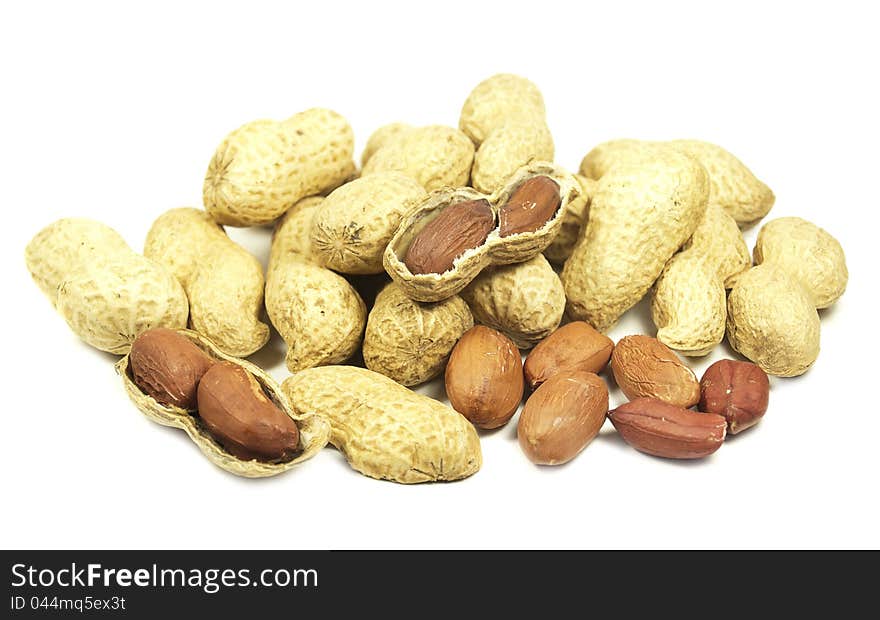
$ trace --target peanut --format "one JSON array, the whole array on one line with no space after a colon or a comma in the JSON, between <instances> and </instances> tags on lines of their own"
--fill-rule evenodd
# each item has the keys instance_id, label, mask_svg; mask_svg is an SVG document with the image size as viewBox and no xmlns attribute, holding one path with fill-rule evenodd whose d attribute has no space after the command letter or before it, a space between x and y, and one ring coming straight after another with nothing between
<instances>
[{"instance_id":1,"label":"peanut","mask_svg":"<svg viewBox=\"0 0 880 620\"><path fill-rule=\"evenodd\" d=\"M675 140L667 142L651 142L635 140L615 140L598 145L584 157L580 167L581 174L590 178L599 179L616 165L650 158L671 147L695 158L707 171L710 184L709 204L716 205L724 210L741 226L747 226L764 217L773 206L775 199L773 192L734 156L719 146L706 142L694 140Z\"/></svg>"},{"instance_id":2,"label":"peanut","mask_svg":"<svg viewBox=\"0 0 880 620\"><path fill-rule=\"evenodd\" d=\"M40 231L28 244L25 253L26 264L33 278L78 337L95 348L117 354L126 354L139 333L154 327L182 327L186 325L189 309L185 293L179 282L161 265L133 252L115 230L89 219L69 218L59 220Z\"/></svg>"},{"instance_id":3,"label":"peanut","mask_svg":"<svg viewBox=\"0 0 880 620\"><path fill-rule=\"evenodd\" d=\"M783 217L768 222L760 229L754 250L755 264L772 263L780 267L800 282L810 296L814 305L819 309L828 307L840 298L846 289L848 274L843 250L839 242L825 230L805 220L795 217Z\"/></svg>"},{"instance_id":4,"label":"peanut","mask_svg":"<svg viewBox=\"0 0 880 620\"><path fill-rule=\"evenodd\" d=\"M130 352L130 364L133 380L141 390L162 405L176 407L191 411L197 410L197 387L202 377L214 363L213 359L191 341L174 330L165 328L157 328L143 332L135 339Z\"/></svg>"},{"instance_id":5,"label":"peanut","mask_svg":"<svg viewBox=\"0 0 880 620\"><path fill-rule=\"evenodd\" d=\"M240 366L227 362L222 362L212 366L204 375L198 385L198 412L200 418L214 438L231 454L242 460L257 460L269 462L282 462L293 458L299 450L299 432L295 423L288 415L269 400L256 379Z\"/></svg>"},{"instance_id":6,"label":"peanut","mask_svg":"<svg viewBox=\"0 0 880 620\"><path fill-rule=\"evenodd\" d=\"M559 278L542 254L527 261L485 269L461 292L461 297L467 302L476 321L504 333L520 348L527 350L558 327L565 309L565 294Z\"/></svg>"},{"instance_id":7,"label":"peanut","mask_svg":"<svg viewBox=\"0 0 880 620\"><path fill-rule=\"evenodd\" d=\"M483 326L475 326L463 335L453 350L446 369L445 382L447 395L453 408L479 428L492 429L506 424L514 414L522 398L524 388L521 357L514 343L501 333Z\"/></svg>"},{"instance_id":8,"label":"peanut","mask_svg":"<svg viewBox=\"0 0 880 620\"><path fill-rule=\"evenodd\" d=\"M700 381L701 396L699 406L699 411L720 414L726 419L728 432L732 434L738 433L758 423L767 411L770 385L766 373L753 363L731 360L720 360L710 365Z\"/></svg>"},{"instance_id":9,"label":"peanut","mask_svg":"<svg viewBox=\"0 0 880 620\"><path fill-rule=\"evenodd\" d=\"M722 416L711 413L699 413L652 398L642 397L627 403L609 412L608 417L625 441L637 450L655 456L676 459L693 459L705 457L717 451L725 439L727 422Z\"/></svg>"},{"instance_id":10,"label":"peanut","mask_svg":"<svg viewBox=\"0 0 880 620\"><path fill-rule=\"evenodd\" d=\"M813 297L798 281L782 268L770 261L754 267L740 276L728 296L727 336L732 348L758 365L768 374L780 376L796 376L805 373L818 357L820 342L820 324Z\"/></svg>"},{"instance_id":11,"label":"peanut","mask_svg":"<svg viewBox=\"0 0 880 620\"><path fill-rule=\"evenodd\" d=\"M383 288L377 297L368 318L363 346L363 357L367 368L391 378L405 386L413 386L432 379L443 371L452 349L461 336L473 326L473 319L466 303L456 295L442 301L428 304L413 301L406 296L397 284L392 282Z\"/></svg>"},{"instance_id":12,"label":"peanut","mask_svg":"<svg viewBox=\"0 0 880 620\"><path fill-rule=\"evenodd\" d=\"M608 408L608 391L603 381L596 374L580 371L557 373L541 385L529 398L524 407L519 420L517 432L520 446L530 460L536 464L553 465L565 463L577 456L598 434L604 422Z\"/></svg>"},{"instance_id":13,"label":"peanut","mask_svg":"<svg viewBox=\"0 0 880 620\"><path fill-rule=\"evenodd\" d=\"M614 348L611 357L611 367L615 380L627 398L631 400L640 397L652 397L680 407L691 407L700 400L700 386L692 370L683 364L677 356L667 347L656 339L640 335L633 335L622 338Z\"/></svg>"},{"instance_id":14,"label":"peanut","mask_svg":"<svg viewBox=\"0 0 880 620\"><path fill-rule=\"evenodd\" d=\"M563 269L561 276L568 300L567 311L572 318L585 321L604 332L615 324L621 315L643 297L660 274L666 262L689 238L705 213L708 196L708 181L705 170L693 159L673 149L663 149L650 159L619 166L602 177L590 208L590 215L585 229Z\"/></svg>"},{"instance_id":15,"label":"peanut","mask_svg":"<svg viewBox=\"0 0 880 620\"><path fill-rule=\"evenodd\" d=\"M404 262L412 274L443 273L453 268L455 260L467 251L481 246L495 226L495 216L486 200L472 200L451 205L442 211L421 230L411 243L405 255Z\"/></svg>"},{"instance_id":16,"label":"peanut","mask_svg":"<svg viewBox=\"0 0 880 620\"><path fill-rule=\"evenodd\" d=\"M474 146L462 132L454 128L437 125L433 125L404 131L398 131L391 135L382 137L384 143L365 161L362 173L363 177L382 172L397 172L415 179L425 190L429 191L446 186L457 187L467 185L474 157Z\"/></svg>"},{"instance_id":17,"label":"peanut","mask_svg":"<svg viewBox=\"0 0 880 620\"><path fill-rule=\"evenodd\" d=\"M379 128L371 134L362 153L361 164L362 166L366 165L369 160L379 149L392 142L397 140L401 135L414 129L412 126L401 122L395 122L383 126Z\"/></svg>"},{"instance_id":18,"label":"peanut","mask_svg":"<svg viewBox=\"0 0 880 620\"><path fill-rule=\"evenodd\" d=\"M405 212L426 195L425 190L413 179L396 172L378 172L350 182L331 192L323 202L314 217L311 232L311 243L321 263L327 267L346 274L373 274L383 272L382 255Z\"/></svg>"},{"instance_id":19,"label":"peanut","mask_svg":"<svg viewBox=\"0 0 880 620\"><path fill-rule=\"evenodd\" d=\"M269 339L269 327L258 319L263 306L264 279L262 267L257 259L229 238L223 229L203 210L191 208L179 208L167 211L155 220L147 235L144 247L144 255L168 268L182 284L189 300L191 328L204 334L226 352L234 356L247 356L262 348Z\"/></svg>"},{"instance_id":20,"label":"peanut","mask_svg":"<svg viewBox=\"0 0 880 620\"><path fill-rule=\"evenodd\" d=\"M471 91L463 105L460 116L460 128L478 147L499 127L512 120L543 120L546 114L543 98L537 87L527 79L513 74L497 74L481 82Z\"/></svg>"},{"instance_id":21,"label":"peanut","mask_svg":"<svg viewBox=\"0 0 880 620\"><path fill-rule=\"evenodd\" d=\"M524 363L524 373L526 381L531 389L535 389L552 377L558 374L573 372L599 373L605 368L611 356L614 345L613 341L583 321L574 321L557 329L538 344L528 355Z\"/></svg>"},{"instance_id":22,"label":"peanut","mask_svg":"<svg viewBox=\"0 0 880 620\"><path fill-rule=\"evenodd\" d=\"M593 195L597 192L598 182L576 173L574 176L580 187L582 193L574 200L569 201L564 211L563 218L559 233L553 241L544 251L544 255L553 264L563 264L571 254L589 217L589 212Z\"/></svg>"},{"instance_id":23,"label":"peanut","mask_svg":"<svg viewBox=\"0 0 880 620\"><path fill-rule=\"evenodd\" d=\"M499 236L503 238L515 234L536 231L544 226L556 214L561 202L558 184L546 176L536 176L526 180L516 187L510 195L507 202L499 210Z\"/></svg>"},{"instance_id":24,"label":"peanut","mask_svg":"<svg viewBox=\"0 0 880 620\"><path fill-rule=\"evenodd\" d=\"M269 223L283 215L286 210L304 197L329 191L345 182L356 171L353 159L354 139L352 129L344 118L331 110L313 108L295 115L284 121L260 120L248 123L230 133L217 149L210 163L204 180L203 195L205 209L220 225L249 226Z\"/></svg>"},{"instance_id":25,"label":"peanut","mask_svg":"<svg viewBox=\"0 0 880 620\"><path fill-rule=\"evenodd\" d=\"M504 185L512 174L520 167L534 161L553 161L555 152L553 139L549 129L543 119L536 118L527 120L519 119L509 120L494 130L480 145L474 157L474 162L471 174L473 187L482 192L491 193Z\"/></svg>"},{"instance_id":26,"label":"peanut","mask_svg":"<svg viewBox=\"0 0 880 620\"><path fill-rule=\"evenodd\" d=\"M717 205L711 204L685 247L669 261L655 284L652 302L652 318L658 329L657 338L669 347L689 356L699 356L707 354L723 339L726 319L726 304L725 287L730 287L737 277L751 265L748 249L736 222Z\"/></svg>"},{"instance_id":27,"label":"peanut","mask_svg":"<svg viewBox=\"0 0 880 620\"><path fill-rule=\"evenodd\" d=\"M464 417L437 401L409 390L383 375L364 369L346 366L328 366L300 371L283 382L283 389L298 412L315 412L329 420L332 428L331 441L345 456L352 467L367 476L404 483L414 483L465 478L478 471L482 462L479 438L474 428Z\"/></svg>"},{"instance_id":28,"label":"peanut","mask_svg":"<svg viewBox=\"0 0 880 620\"><path fill-rule=\"evenodd\" d=\"M313 220L324 199L319 197L303 199L291 208L279 222L273 235L266 281L265 303L269 318L287 345L286 365L290 373L315 366L335 364L344 361L353 355L359 348L366 320L365 304L352 285L341 276L322 266L311 244L310 235Z\"/></svg>"}]
</instances>

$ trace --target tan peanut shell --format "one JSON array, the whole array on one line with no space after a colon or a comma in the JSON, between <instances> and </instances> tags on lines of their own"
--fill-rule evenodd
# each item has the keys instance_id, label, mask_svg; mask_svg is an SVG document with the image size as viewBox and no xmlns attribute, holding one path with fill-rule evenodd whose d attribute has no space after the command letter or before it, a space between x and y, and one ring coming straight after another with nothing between
<instances>
[{"instance_id":1,"label":"tan peanut shell","mask_svg":"<svg viewBox=\"0 0 880 620\"><path fill-rule=\"evenodd\" d=\"M473 326L473 318L467 304L458 296L453 296L442 301L433 303L422 303L414 301L405 295L398 285L391 281L378 295L368 317L363 346L363 355L366 368L384 375L405 386L413 386L429 380L443 372L452 349L461 336Z\"/></svg>"},{"instance_id":2,"label":"tan peanut shell","mask_svg":"<svg viewBox=\"0 0 880 620\"><path fill-rule=\"evenodd\" d=\"M291 373L315 366L340 363L350 357L359 349L366 319L366 309L362 299L346 279L319 264L311 248L309 235L315 214L325 199L316 197L302 200L291 208L277 226L274 232L266 280L266 309L272 323L287 344L286 364Z\"/></svg>"},{"instance_id":3,"label":"tan peanut shell","mask_svg":"<svg viewBox=\"0 0 880 620\"><path fill-rule=\"evenodd\" d=\"M806 220L796 217L783 217L767 222L759 232L754 250L755 264L772 263L780 267L798 280L808 292L817 308L826 308L840 298L846 289L848 274L844 253L840 243L825 230Z\"/></svg>"},{"instance_id":4,"label":"tan peanut shell","mask_svg":"<svg viewBox=\"0 0 880 620\"><path fill-rule=\"evenodd\" d=\"M379 128L371 134L362 153L361 162L362 166L366 164L375 152L390 142L395 140L402 134L415 128L407 123L395 122L383 126Z\"/></svg>"},{"instance_id":5,"label":"tan peanut shell","mask_svg":"<svg viewBox=\"0 0 880 620\"><path fill-rule=\"evenodd\" d=\"M474 158L474 145L460 130L440 125L431 125L397 133L386 138L384 145L374 152L365 163L362 172L363 177L382 172L397 172L413 178L428 191L447 186L467 186Z\"/></svg>"},{"instance_id":6,"label":"tan peanut shell","mask_svg":"<svg viewBox=\"0 0 880 620\"><path fill-rule=\"evenodd\" d=\"M652 302L652 318L658 329L657 338L671 348L685 355L698 356L708 354L724 337L726 318L726 302L725 287L729 288L739 275L750 267L750 258L747 246L735 221L716 204L710 204L691 238L680 252L670 259L654 286Z\"/></svg>"},{"instance_id":7,"label":"tan peanut shell","mask_svg":"<svg viewBox=\"0 0 880 620\"><path fill-rule=\"evenodd\" d=\"M217 149L208 167L203 186L204 209L220 224L236 226L249 226L269 223L281 216L290 207L302 198L328 191L341 184L356 171L353 160L354 136L348 122L339 114L328 109L314 108L297 114L284 121L260 120L248 123L230 133Z\"/></svg>"},{"instance_id":8,"label":"tan peanut shell","mask_svg":"<svg viewBox=\"0 0 880 620\"><path fill-rule=\"evenodd\" d=\"M495 129L481 144L475 155L471 176L471 184L478 191L489 194L502 187L517 169L534 161L553 161L555 154L553 138L545 122L541 119L516 119L507 122Z\"/></svg>"},{"instance_id":9,"label":"tan peanut shell","mask_svg":"<svg viewBox=\"0 0 880 620\"><path fill-rule=\"evenodd\" d=\"M698 160L706 168L710 181L710 203L718 205L734 218L740 226L749 225L765 216L773 206L775 199L773 192L734 156L721 147L711 143L695 140L674 140L666 142L656 142L626 139L610 141L597 146L583 158L580 168L581 174L598 180L616 164L640 160L655 156L657 152L669 147L677 148Z\"/></svg>"},{"instance_id":10,"label":"tan peanut shell","mask_svg":"<svg viewBox=\"0 0 880 620\"><path fill-rule=\"evenodd\" d=\"M192 208L170 209L156 219L146 237L144 255L169 269L182 284L189 300L191 328L203 334L229 355L245 357L262 348L269 339L269 328L259 317L263 304L264 277L262 267L257 259L229 238L223 229L204 210Z\"/></svg>"},{"instance_id":11,"label":"tan peanut shell","mask_svg":"<svg viewBox=\"0 0 880 620\"><path fill-rule=\"evenodd\" d=\"M121 355L127 353L138 334L153 327L179 328L186 325L189 309L185 293L179 282L161 265L134 252L116 231L97 221L80 218L65 218L57 221L41 230L28 244L25 251L26 264L34 280L67 322L74 333L88 344L101 350Z\"/></svg>"},{"instance_id":12,"label":"tan peanut shell","mask_svg":"<svg viewBox=\"0 0 880 620\"><path fill-rule=\"evenodd\" d=\"M803 374L815 361L819 353L820 337L819 317L810 294L796 279L774 263L764 263L749 270L739 277L728 298L727 336L731 345L738 352L758 365L768 374L787 377Z\"/></svg>"},{"instance_id":13,"label":"tan peanut shell","mask_svg":"<svg viewBox=\"0 0 880 620\"><path fill-rule=\"evenodd\" d=\"M336 271L348 274L370 274L381 273L383 269L383 253L405 213L426 196L425 190L413 178L397 172L378 172L349 182L330 193L322 203L314 217L311 232L312 247L322 264Z\"/></svg>"},{"instance_id":14,"label":"tan peanut shell","mask_svg":"<svg viewBox=\"0 0 880 620\"><path fill-rule=\"evenodd\" d=\"M328 418L332 429L330 442L343 453L353 468L367 476L404 483L416 483L464 478L478 471L482 463L482 458L479 438L473 426L457 412L433 399L413 392L381 374L351 366L328 366L300 371L284 381L282 387L297 412L313 412Z\"/></svg>"},{"instance_id":15,"label":"tan peanut shell","mask_svg":"<svg viewBox=\"0 0 880 620\"><path fill-rule=\"evenodd\" d=\"M256 365L224 353L209 340L202 335L190 330L181 329L177 332L186 337L213 358L235 364L251 373L256 379L272 402L288 415L297 423L302 451L296 458L284 463L269 463L256 460L242 460L232 455L213 439L197 417L178 407L162 405L141 390L132 379L129 356L124 357L116 364L116 369L121 378L126 392L141 413L154 422L183 430L211 462L229 472L243 477L265 477L279 474L312 457L327 444L330 434L330 426L327 420L311 412L294 410L278 384Z\"/></svg>"},{"instance_id":16,"label":"tan peanut shell","mask_svg":"<svg viewBox=\"0 0 880 620\"><path fill-rule=\"evenodd\" d=\"M578 198L569 202L563 214L563 220L559 232L552 242L544 251L544 256L553 264L563 264L571 254L580 234L588 220L591 201L598 187L598 181L583 176L575 173L574 178L579 182L581 192Z\"/></svg>"},{"instance_id":17,"label":"tan peanut shell","mask_svg":"<svg viewBox=\"0 0 880 620\"><path fill-rule=\"evenodd\" d=\"M408 212L401 222L386 249L383 257L385 269L410 298L420 301L438 301L459 293L487 266L511 264L528 260L544 250L552 241L561 226L562 218L568 203L579 196L581 188L573 176L560 167L546 162L535 162L520 169L509 179L507 184L488 197L471 188L446 188L432 192ZM452 269L442 273L412 274L403 261L410 244L420 231L446 207L465 201L487 199L496 214L521 182L539 175L547 176L559 185L561 204L554 216L538 230L501 237L498 228L490 232L484 244L465 252L454 261Z\"/></svg>"},{"instance_id":18,"label":"tan peanut shell","mask_svg":"<svg viewBox=\"0 0 880 620\"><path fill-rule=\"evenodd\" d=\"M564 266L561 277L568 301L567 311L572 318L586 321L602 332L611 328L623 313L637 303L650 288L671 256L689 239L705 213L709 191L707 175L703 167L692 158L672 149L665 149L648 159L619 166L602 177L590 207L589 220L572 253Z\"/></svg>"},{"instance_id":19,"label":"tan peanut shell","mask_svg":"<svg viewBox=\"0 0 880 620\"><path fill-rule=\"evenodd\" d=\"M530 348L554 331L560 324L565 308L565 293L559 278L541 253L528 261L484 269L460 294L467 303L476 321L504 333L521 349Z\"/></svg>"},{"instance_id":20,"label":"tan peanut shell","mask_svg":"<svg viewBox=\"0 0 880 620\"><path fill-rule=\"evenodd\" d=\"M508 121L518 119L544 121L546 112L543 98L538 88L526 78L511 74L497 74L481 82L471 91L462 107L459 124L460 129L478 146L499 126Z\"/></svg>"}]
</instances>

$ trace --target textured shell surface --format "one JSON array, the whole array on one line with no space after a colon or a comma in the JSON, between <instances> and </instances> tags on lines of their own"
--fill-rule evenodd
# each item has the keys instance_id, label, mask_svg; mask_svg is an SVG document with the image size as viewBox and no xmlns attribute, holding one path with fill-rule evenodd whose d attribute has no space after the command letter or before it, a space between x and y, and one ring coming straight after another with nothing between
<instances>
[{"instance_id":1,"label":"textured shell surface","mask_svg":"<svg viewBox=\"0 0 880 620\"><path fill-rule=\"evenodd\" d=\"M332 428L331 441L346 457L353 468L367 476L404 483L416 483L466 478L479 470L482 460L479 438L473 426L457 412L433 399L413 392L381 374L364 369L346 366L328 366L300 371L287 379L281 384L296 412L312 412L327 417Z\"/></svg>"},{"instance_id":2,"label":"textured shell surface","mask_svg":"<svg viewBox=\"0 0 880 620\"><path fill-rule=\"evenodd\" d=\"M653 320L658 330L656 336L658 340L672 349L689 356L700 356L708 354L724 338L726 315L726 297L723 282L717 275L715 267L705 257L695 253L681 252L672 258L667 264L656 283L651 307Z\"/></svg>"},{"instance_id":3,"label":"textured shell surface","mask_svg":"<svg viewBox=\"0 0 880 620\"><path fill-rule=\"evenodd\" d=\"M306 196L322 193L340 185L355 172L353 159L354 141L352 129L342 116L330 110L313 107L284 121L260 120L248 123L230 133L217 149L208 167L203 188L204 207L218 223L236 226L248 226L269 223L282 215L291 206Z\"/></svg>"},{"instance_id":4,"label":"textured shell surface","mask_svg":"<svg viewBox=\"0 0 880 620\"><path fill-rule=\"evenodd\" d=\"M520 263L490 268L482 271L460 294L470 307L476 321L504 333L521 349L529 349L559 327L565 308L565 294L561 281L544 256L539 254L530 260Z\"/></svg>"},{"instance_id":5,"label":"textured shell surface","mask_svg":"<svg viewBox=\"0 0 880 620\"><path fill-rule=\"evenodd\" d=\"M412 177L395 172L382 172L363 177L341 186L326 197L314 217L311 232L311 240L314 250L323 264L334 270L350 274L373 274L382 272L382 255L405 213L427 193Z\"/></svg>"},{"instance_id":6,"label":"textured shell surface","mask_svg":"<svg viewBox=\"0 0 880 620\"><path fill-rule=\"evenodd\" d=\"M233 363L245 369L255 377L270 400L295 421L299 429L301 453L292 460L281 463L270 463L253 460L242 460L232 455L213 439L198 419L182 408L161 404L140 389L132 380L129 355L124 357L116 364L116 369L122 380L126 393L141 413L154 422L183 430L212 463L233 474L246 477L264 477L280 474L315 455L329 442L330 426L327 420L314 414L294 412L280 386L260 368L249 362L235 358L224 353L213 343L202 335L190 330L180 328L177 332L185 336L214 359Z\"/></svg>"},{"instance_id":7,"label":"textured shell surface","mask_svg":"<svg viewBox=\"0 0 880 620\"><path fill-rule=\"evenodd\" d=\"M537 86L526 78L512 74L497 74L481 82L471 91L463 105L460 116L459 127L478 147L501 123L518 118L544 120L546 115L544 100Z\"/></svg>"},{"instance_id":8,"label":"textured shell surface","mask_svg":"<svg viewBox=\"0 0 880 620\"><path fill-rule=\"evenodd\" d=\"M35 282L55 307L59 286L67 274L74 273L85 265L105 260L126 257L133 252L122 237L115 230L100 222L85 218L65 218L56 221L39 231L26 246L25 255L26 264Z\"/></svg>"},{"instance_id":9,"label":"textured shell surface","mask_svg":"<svg viewBox=\"0 0 880 620\"><path fill-rule=\"evenodd\" d=\"M614 325L622 314L642 298L660 274L667 261L690 237L705 212L708 195L708 181L705 169L689 156L668 149L644 161L618 166L600 179L597 193L593 198L588 222L571 255L564 265L561 278L568 298L567 310L572 318L586 321L603 332Z\"/></svg>"},{"instance_id":10,"label":"textured shell surface","mask_svg":"<svg viewBox=\"0 0 880 620\"><path fill-rule=\"evenodd\" d=\"M434 378L443 371L452 349L463 334L473 326L473 318L467 304L457 295L436 303L422 303L411 300L393 281L384 287L377 297L368 318L363 347L364 360L368 369L382 374L405 386L413 386Z\"/></svg>"},{"instance_id":11,"label":"textured shell surface","mask_svg":"<svg viewBox=\"0 0 880 620\"><path fill-rule=\"evenodd\" d=\"M783 217L767 222L759 232L754 251L755 264L774 263L799 280L810 295L816 308L827 308L843 295L848 281L848 273L844 252L839 242L825 230L806 220L796 217Z\"/></svg>"},{"instance_id":12,"label":"textured shell surface","mask_svg":"<svg viewBox=\"0 0 880 620\"><path fill-rule=\"evenodd\" d=\"M126 354L134 340L142 331L156 327L179 328L186 326L188 312L187 298L178 280L162 266L133 252L126 259L97 262L82 266L62 281L58 289L57 308L73 331L85 342L98 349L116 354Z\"/></svg>"},{"instance_id":13,"label":"textured shell surface","mask_svg":"<svg viewBox=\"0 0 880 620\"><path fill-rule=\"evenodd\" d=\"M286 366L292 372L320 365L334 364L344 361L353 355L360 345L366 319L366 310L364 302L349 282L341 276L323 267L314 260L309 237L313 218L324 198L307 198L296 204L278 224L274 232L267 273L265 304L270 320L287 344Z\"/></svg>"},{"instance_id":14,"label":"textured shell surface","mask_svg":"<svg viewBox=\"0 0 880 620\"><path fill-rule=\"evenodd\" d=\"M192 208L176 208L165 212L156 219L146 237L144 255L169 269L183 285L189 299L191 327L206 336L228 354L240 357L250 355L265 345L269 338L269 327L258 319L263 306L264 281L262 267L257 259L229 238L223 229L204 210Z\"/></svg>"},{"instance_id":15,"label":"textured shell surface","mask_svg":"<svg viewBox=\"0 0 880 620\"><path fill-rule=\"evenodd\" d=\"M568 202L564 211L562 223L559 232L552 242L544 251L545 258L554 263L562 264L571 254L583 228L589 216L589 210L592 199L597 190L598 184L596 180L587 178L580 174L573 175L580 185L581 193L577 198Z\"/></svg>"},{"instance_id":16,"label":"textured shell surface","mask_svg":"<svg viewBox=\"0 0 880 620\"><path fill-rule=\"evenodd\" d=\"M546 162L534 162L519 169L502 188L490 195L483 194L471 188L445 188L432 192L414 206L403 218L384 252L383 261L386 271L411 299L428 302L439 301L460 292L487 266L509 264L527 261L543 251L554 239L561 225L563 216L569 203L580 196L580 186L575 177L557 165ZM489 233L483 245L466 251L453 261L453 268L442 273L411 274L403 260L409 246L422 229L448 206L471 200L487 200L495 214L522 182L539 175L547 176L559 186L560 205L553 217L537 230L500 237L498 228Z\"/></svg>"},{"instance_id":17,"label":"textured shell surface","mask_svg":"<svg viewBox=\"0 0 880 620\"><path fill-rule=\"evenodd\" d=\"M587 177L598 179L614 166L628 161L641 160L655 156L666 148L671 147L691 155L707 169L710 181L710 203L720 206L742 226L748 225L765 216L773 206L775 199L773 192L750 171L740 160L718 145L698 140L674 140L666 142L657 142L623 139L610 141L599 145L587 154L582 161L580 171Z\"/></svg>"},{"instance_id":18,"label":"textured shell surface","mask_svg":"<svg viewBox=\"0 0 880 620\"><path fill-rule=\"evenodd\" d=\"M766 263L757 266L742 274L728 296L727 334L731 347L758 365L768 374L787 377L803 374L814 362L818 356L820 343L820 330L819 317L811 297L798 281L781 268L772 263Z\"/></svg>"},{"instance_id":19,"label":"textured shell surface","mask_svg":"<svg viewBox=\"0 0 880 620\"><path fill-rule=\"evenodd\" d=\"M397 133L387 138L385 144L374 153L364 165L362 172L363 177L380 172L398 172L413 178L428 191L447 186L457 187L467 185L474 158L474 145L462 132L454 128L440 125L431 125Z\"/></svg>"},{"instance_id":20,"label":"textured shell surface","mask_svg":"<svg viewBox=\"0 0 880 620\"><path fill-rule=\"evenodd\" d=\"M365 166L374 153L387 144L395 140L405 133L413 129L413 126L402 122L395 122L381 126L370 135L364 148L361 159L361 165Z\"/></svg>"},{"instance_id":21,"label":"textured shell surface","mask_svg":"<svg viewBox=\"0 0 880 620\"><path fill-rule=\"evenodd\" d=\"M491 193L503 186L517 169L534 161L553 161L555 154L553 138L545 122L538 119L516 119L505 123L493 131L481 144L474 158L473 168L471 172L472 186L483 193Z\"/></svg>"},{"instance_id":22,"label":"textured shell surface","mask_svg":"<svg viewBox=\"0 0 880 620\"><path fill-rule=\"evenodd\" d=\"M652 317L658 329L657 338L669 347L689 356L703 356L723 340L726 318L726 302L725 287L732 287L736 278L751 266L748 248L736 222L718 205L710 204L692 236L681 251L670 259L654 286L652 302Z\"/></svg>"}]
</instances>

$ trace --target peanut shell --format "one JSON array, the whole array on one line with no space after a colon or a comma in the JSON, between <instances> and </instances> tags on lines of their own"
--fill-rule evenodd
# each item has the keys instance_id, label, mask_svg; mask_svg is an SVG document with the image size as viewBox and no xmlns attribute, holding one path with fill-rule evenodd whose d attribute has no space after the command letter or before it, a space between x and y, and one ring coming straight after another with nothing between
<instances>
[{"instance_id":1,"label":"peanut shell","mask_svg":"<svg viewBox=\"0 0 880 620\"><path fill-rule=\"evenodd\" d=\"M589 217L590 204L598 186L598 182L578 174L573 175L581 187L581 192L578 198L569 202L564 210L563 219L559 232L555 238L543 253L550 262L556 264L563 264L571 254Z\"/></svg>"},{"instance_id":2,"label":"peanut shell","mask_svg":"<svg viewBox=\"0 0 880 620\"><path fill-rule=\"evenodd\" d=\"M534 161L553 161L555 154L553 138L545 122L539 119L517 119L507 122L497 128L484 140L475 154L471 177L471 185L479 191L488 194L502 187L519 168Z\"/></svg>"},{"instance_id":3,"label":"peanut shell","mask_svg":"<svg viewBox=\"0 0 880 620\"><path fill-rule=\"evenodd\" d=\"M330 441L343 453L352 467L367 476L409 484L443 480L454 480L467 477L479 470L482 460L479 438L474 428L463 416L435 400L413 392L381 374L351 366L328 366L300 371L283 381L282 388L297 412L313 412L329 419L332 430Z\"/></svg>"},{"instance_id":4,"label":"peanut shell","mask_svg":"<svg viewBox=\"0 0 880 620\"><path fill-rule=\"evenodd\" d=\"M574 177L559 167L545 162L535 162L517 171L506 185L488 197L470 188L445 188L431 193L411 209L401 221L386 249L383 258L385 269L409 297L419 301L438 301L459 293L487 266L511 264L529 260L542 251L552 240L559 229L566 206L580 194L580 188ZM537 231L517 234L502 238L497 227L488 236L483 245L466 251L454 261L452 269L442 273L412 274L403 261L410 245L424 227L447 207L466 201L486 199L496 214L521 182L538 175L550 177L559 187L561 204L552 218Z\"/></svg>"},{"instance_id":5,"label":"peanut shell","mask_svg":"<svg viewBox=\"0 0 880 620\"><path fill-rule=\"evenodd\" d=\"M215 441L197 417L178 407L162 405L141 390L132 379L129 356L123 357L116 365L116 370L122 379L123 385L129 397L141 413L154 422L183 430L211 462L229 472L243 477L265 477L279 474L312 457L327 444L330 434L330 426L325 418L308 411L302 412L294 410L278 384L267 374L254 364L225 354L209 340L202 335L190 330L181 329L177 332L186 337L213 358L235 364L249 372L254 376L272 402L293 419L299 428L299 440L302 451L293 460L282 463L270 463L236 458Z\"/></svg>"},{"instance_id":6,"label":"peanut shell","mask_svg":"<svg viewBox=\"0 0 880 620\"><path fill-rule=\"evenodd\" d=\"M367 368L386 376L405 386L413 386L429 380L443 372L452 349L461 336L473 326L473 319L467 304L457 295L435 303L422 303L414 301L405 295L398 285L391 282L377 296L368 318L363 346L363 357Z\"/></svg>"},{"instance_id":7,"label":"peanut shell","mask_svg":"<svg viewBox=\"0 0 880 620\"><path fill-rule=\"evenodd\" d=\"M543 122L545 118L545 105L539 89L529 79L513 74L497 74L481 82L471 91L463 105L460 115L459 127L478 147L501 125L512 120L534 120Z\"/></svg>"}]
</instances>

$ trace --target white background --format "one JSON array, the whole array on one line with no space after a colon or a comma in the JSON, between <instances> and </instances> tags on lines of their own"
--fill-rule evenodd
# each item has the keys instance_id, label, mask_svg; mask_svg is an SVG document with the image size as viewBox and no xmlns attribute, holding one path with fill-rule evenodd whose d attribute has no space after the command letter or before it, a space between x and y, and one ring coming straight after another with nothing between
<instances>
[{"instance_id":1,"label":"white background","mask_svg":"<svg viewBox=\"0 0 880 620\"><path fill-rule=\"evenodd\" d=\"M870 3L712 3L450 2L431 3L331 2L299 3L144 3L140 9L118 3L4 3L0 15L2 90L0 128L3 229L3 381L1 547L273 548L644 547L879 547L880 408L877 404L878 143L877 34ZM590 147L605 139L698 137L722 144L745 161L778 196L772 216L801 215L826 228L844 244L851 276L848 292L833 309L822 312L822 352L813 369L799 379L773 379L770 410L760 426L730 440L715 456L698 463L669 462L635 453L616 436L611 425L567 467L536 468L523 457L515 439L515 422L483 437L484 466L478 474L460 483L405 486L363 478L332 448L284 476L258 481L235 478L212 466L183 433L150 423L129 403L113 370L114 357L79 343L30 279L23 262L23 246L41 227L62 216L89 216L115 226L138 251L151 221L169 207L200 204L203 174L214 149L228 131L253 118L283 118L314 105L334 108L351 120L360 150L372 129L393 120L456 125L462 100L480 80L502 70L527 75L543 90L560 163L574 169ZM286 376L278 337L254 358L280 379ZM268 232L229 230L232 237L266 260ZM630 312L611 337L654 329L642 308ZM723 347L695 366L697 373L729 351Z\"/></svg>"}]
</instances>

